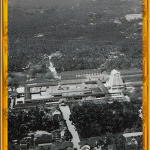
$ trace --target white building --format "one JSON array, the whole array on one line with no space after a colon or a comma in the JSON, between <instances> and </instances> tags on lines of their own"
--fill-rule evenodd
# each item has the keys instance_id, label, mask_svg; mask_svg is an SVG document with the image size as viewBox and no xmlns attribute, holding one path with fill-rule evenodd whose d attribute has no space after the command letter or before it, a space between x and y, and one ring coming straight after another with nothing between
<instances>
[{"instance_id":1,"label":"white building","mask_svg":"<svg viewBox=\"0 0 150 150\"><path fill-rule=\"evenodd\" d=\"M118 70L113 69L111 72L111 74L109 78L109 80L110 81L106 82L105 86L107 87L109 92L112 93L117 93L112 95L114 97L118 96L116 97L122 97L122 90L124 87L124 85L122 79L120 75L120 72L116 71Z\"/></svg>"}]
</instances>

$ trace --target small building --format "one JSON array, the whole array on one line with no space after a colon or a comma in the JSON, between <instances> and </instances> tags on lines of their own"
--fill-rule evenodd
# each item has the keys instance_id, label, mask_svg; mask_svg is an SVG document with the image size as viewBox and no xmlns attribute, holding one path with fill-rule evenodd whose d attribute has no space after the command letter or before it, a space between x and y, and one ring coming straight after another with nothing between
<instances>
[{"instance_id":1,"label":"small building","mask_svg":"<svg viewBox=\"0 0 150 150\"><path fill-rule=\"evenodd\" d=\"M45 143L49 144L53 142L53 139L39 139L39 138L35 140L35 146L36 146L43 144L47 144Z\"/></svg>"},{"instance_id":2,"label":"small building","mask_svg":"<svg viewBox=\"0 0 150 150\"><path fill-rule=\"evenodd\" d=\"M53 140L56 142L60 142L61 140L61 131L54 131L52 132Z\"/></svg>"},{"instance_id":3,"label":"small building","mask_svg":"<svg viewBox=\"0 0 150 150\"><path fill-rule=\"evenodd\" d=\"M126 138L129 137L139 137L140 135L140 137L144 134L141 132L134 132L132 133L126 133L122 135Z\"/></svg>"},{"instance_id":4,"label":"small building","mask_svg":"<svg viewBox=\"0 0 150 150\"><path fill-rule=\"evenodd\" d=\"M51 113L53 117L58 118L60 118L58 117L62 114L61 113L58 109L54 108L55 109L52 109Z\"/></svg>"},{"instance_id":5,"label":"small building","mask_svg":"<svg viewBox=\"0 0 150 150\"><path fill-rule=\"evenodd\" d=\"M25 88L23 87L18 87L16 90L18 94L24 94L25 92Z\"/></svg>"},{"instance_id":6,"label":"small building","mask_svg":"<svg viewBox=\"0 0 150 150\"><path fill-rule=\"evenodd\" d=\"M127 139L126 137L127 143L127 145L138 145L138 143L136 139L137 138L132 137L128 137Z\"/></svg>"}]
</instances>

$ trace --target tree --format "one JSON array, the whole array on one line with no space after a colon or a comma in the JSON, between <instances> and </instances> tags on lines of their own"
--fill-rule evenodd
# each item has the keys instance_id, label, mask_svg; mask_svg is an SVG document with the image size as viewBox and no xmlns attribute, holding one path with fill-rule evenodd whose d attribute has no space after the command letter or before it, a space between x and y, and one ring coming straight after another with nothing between
<instances>
[{"instance_id":1,"label":"tree","mask_svg":"<svg viewBox=\"0 0 150 150\"><path fill-rule=\"evenodd\" d=\"M126 146L126 140L124 136L120 134L119 134L117 135L116 136L115 140L116 148L119 149L125 150Z\"/></svg>"},{"instance_id":2,"label":"tree","mask_svg":"<svg viewBox=\"0 0 150 150\"><path fill-rule=\"evenodd\" d=\"M68 129L66 129L64 134L66 141L69 141L69 139L72 139L72 135Z\"/></svg>"},{"instance_id":3,"label":"tree","mask_svg":"<svg viewBox=\"0 0 150 150\"><path fill-rule=\"evenodd\" d=\"M29 130L27 126L25 124L21 124L20 128L19 129L20 134L23 135Z\"/></svg>"},{"instance_id":4,"label":"tree","mask_svg":"<svg viewBox=\"0 0 150 150\"><path fill-rule=\"evenodd\" d=\"M29 72L30 78L35 77L36 73L37 72L33 69L30 69Z\"/></svg>"},{"instance_id":5,"label":"tree","mask_svg":"<svg viewBox=\"0 0 150 150\"><path fill-rule=\"evenodd\" d=\"M53 129L56 130L59 128L59 121L57 119L51 118L48 114L48 116L43 108L35 107L37 108L31 108L27 109L27 112L23 110L20 110L16 112L11 112L9 109L8 116L8 127L9 141L11 142L12 139L15 139L16 136L19 137L17 136L21 137L30 130L30 131L45 130L47 126L49 128L48 130L50 133ZM32 139L34 139L34 135L32 135ZM51 121L53 120L54 122ZM44 110L44 114L43 112Z\"/></svg>"},{"instance_id":6,"label":"tree","mask_svg":"<svg viewBox=\"0 0 150 150\"><path fill-rule=\"evenodd\" d=\"M8 86L12 89L12 93L15 88L16 91L16 89L19 85L18 80L17 82L17 78L13 77L12 79L12 77L8 77Z\"/></svg>"},{"instance_id":7,"label":"tree","mask_svg":"<svg viewBox=\"0 0 150 150\"><path fill-rule=\"evenodd\" d=\"M15 88L15 91L19 85L16 78L13 78L11 86Z\"/></svg>"},{"instance_id":8,"label":"tree","mask_svg":"<svg viewBox=\"0 0 150 150\"><path fill-rule=\"evenodd\" d=\"M52 72L47 72L45 76L47 79L54 79L54 76Z\"/></svg>"},{"instance_id":9,"label":"tree","mask_svg":"<svg viewBox=\"0 0 150 150\"><path fill-rule=\"evenodd\" d=\"M126 128L130 128L131 130L132 126L135 130L134 124L140 128L139 123L141 123L139 119L139 109L131 103L127 102L122 103L115 101L111 104L101 104L87 103L83 103L83 105L79 106L74 106L71 112L70 119L74 125L75 125L76 129L82 138L87 138L93 136L98 136L102 134L106 134L106 132L112 133L114 134L124 132L124 131Z\"/></svg>"},{"instance_id":10,"label":"tree","mask_svg":"<svg viewBox=\"0 0 150 150\"><path fill-rule=\"evenodd\" d=\"M139 149L138 145L132 144L130 145L126 145L126 150L139 150ZM121 148L121 147L120 146L120 148Z\"/></svg>"}]
</instances>

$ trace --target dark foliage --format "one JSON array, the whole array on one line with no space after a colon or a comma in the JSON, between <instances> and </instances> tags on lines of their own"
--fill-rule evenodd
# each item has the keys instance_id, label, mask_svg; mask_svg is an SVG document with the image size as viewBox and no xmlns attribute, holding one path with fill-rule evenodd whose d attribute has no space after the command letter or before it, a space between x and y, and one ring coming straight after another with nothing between
<instances>
[{"instance_id":1,"label":"dark foliage","mask_svg":"<svg viewBox=\"0 0 150 150\"><path fill-rule=\"evenodd\" d=\"M99 0L95 1L88 0L80 2L78 5L76 1L68 1L69 4L66 5L66 0L62 6L57 4L49 6L50 2L44 2L40 5L45 5L45 7L36 6L32 7L34 3L40 3L38 0L33 3L23 1L16 5L11 3L10 2L8 11L9 15L8 22L8 37L9 42L8 69L11 71L19 71L28 66L29 62L36 65L41 59L41 55L45 54L49 55L59 50L62 54L62 58L53 58L54 65L58 72L82 69L94 69L99 67L107 61L109 51L120 51L121 53L125 53L126 59L120 59L118 60L114 59L108 62L106 68L112 70L114 66L119 69L123 68L127 68L131 66L141 68L142 64L142 26L138 24L143 21L140 19L129 21L125 19L125 14L134 14L136 9L137 13L141 13L142 9L140 1L120 1L116 0L112 1ZM119 20L122 23L114 23L115 19ZM117 4L120 7L116 7L116 2ZM41 34L41 38L37 36Z\"/></svg>"},{"instance_id":2,"label":"dark foliage","mask_svg":"<svg viewBox=\"0 0 150 150\"><path fill-rule=\"evenodd\" d=\"M25 135L29 131L43 130L47 130L49 132L53 130L55 130L59 128L59 123L58 119L50 117L45 114L44 110L40 110L37 106L36 108L32 108L28 109L28 111L19 110L18 112L13 112L9 111L8 116L8 135L10 143L13 138L19 138Z\"/></svg>"},{"instance_id":3,"label":"dark foliage","mask_svg":"<svg viewBox=\"0 0 150 150\"><path fill-rule=\"evenodd\" d=\"M132 128L134 125L134 128L138 128L142 126L141 122L142 122L141 118L139 116L138 108L133 105L132 103L126 102L123 103L117 102L116 101L111 104L103 104L85 103L81 106L75 106L72 110L70 117L70 119L74 125L75 125L76 129L82 138L88 138L94 136L98 136L102 134L106 134L106 132L113 133L115 133L114 134L123 132L126 128Z\"/></svg>"}]
</instances>

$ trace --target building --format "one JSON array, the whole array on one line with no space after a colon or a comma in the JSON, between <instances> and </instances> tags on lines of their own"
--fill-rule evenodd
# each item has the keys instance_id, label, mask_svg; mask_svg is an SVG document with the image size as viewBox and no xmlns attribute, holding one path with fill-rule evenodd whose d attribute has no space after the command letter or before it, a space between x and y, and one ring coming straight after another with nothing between
<instances>
[{"instance_id":1,"label":"building","mask_svg":"<svg viewBox=\"0 0 150 150\"><path fill-rule=\"evenodd\" d=\"M62 115L60 114L62 113L58 110L54 108L52 111L52 116Z\"/></svg>"},{"instance_id":2,"label":"building","mask_svg":"<svg viewBox=\"0 0 150 150\"><path fill-rule=\"evenodd\" d=\"M88 69L90 70L81 70L71 71L63 72L59 75L61 75L61 79L62 81L65 80L78 80L82 79L87 80L85 79L92 80L96 80L100 79L102 82L106 82L107 78L108 80L108 76L107 74L103 74L101 73L101 69L90 69L92 70Z\"/></svg>"},{"instance_id":3,"label":"building","mask_svg":"<svg viewBox=\"0 0 150 150\"><path fill-rule=\"evenodd\" d=\"M61 131L56 131L52 132L53 137L53 141L58 142L62 141L61 140Z\"/></svg>"},{"instance_id":4,"label":"building","mask_svg":"<svg viewBox=\"0 0 150 150\"><path fill-rule=\"evenodd\" d=\"M89 97L89 95L101 93L101 98L102 97L106 96L105 95L105 94L103 95L102 93L108 93L108 91L101 82L102 81L98 80L97 81L89 83L84 82L80 83L76 83L63 85L54 86L50 88L49 93L50 91L49 95L51 95L53 97L63 97L67 98L71 97L77 99L79 98L77 97L81 97L78 99L82 99L82 97ZM96 95L95 98L97 97Z\"/></svg>"},{"instance_id":5,"label":"building","mask_svg":"<svg viewBox=\"0 0 150 150\"><path fill-rule=\"evenodd\" d=\"M72 79L74 79L78 77L86 77L84 78L88 77L92 76L91 77L96 75L97 76L101 74L101 69L93 69L91 70L81 70L71 71L61 72L60 76L61 74L61 80Z\"/></svg>"},{"instance_id":6,"label":"building","mask_svg":"<svg viewBox=\"0 0 150 150\"><path fill-rule=\"evenodd\" d=\"M142 74L142 70L141 69L137 69L131 68L132 69L123 70L119 70L120 74L124 76L125 75L129 75Z\"/></svg>"},{"instance_id":7,"label":"building","mask_svg":"<svg viewBox=\"0 0 150 150\"><path fill-rule=\"evenodd\" d=\"M120 75L120 72L116 71L118 70L113 69L111 72L111 74L109 78L109 79L108 83L107 81L105 85L110 93L117 93L112 95L114 97L119 96L123 97L121 96L122 94L122 90L124 87L124 85L122 79Z\"/></svg>"},{"instance_id":8,"label":"building","mask_svg":"<svg viewBox=\"0 0 150 150\"><path fill-rule=\"evenodd\" d=\"M37 103L41 101L46 102L57 102L61 99L67 99L80 100L88 98L90 96L91 96L96 99L99 98L105 97L110 93L100 80L94 80L92 81L76 82L72 83L70 82L55 84L43 84L27 85L25 89L26 89L25 95L26 95L25 103ZM37 94L34 92L30 90L34 88L34 87L38 87L38 89L43 89L45 93L44 95L37 93ZM44 89L42 88L46 86L46 88ZM40 92L41 94L41 90L36 92ZM37 97L34 96L37 95Z\"/></svg>"},{"instance_id":9,"label":"building","mask_svg":"<svg viewBox=\"0 0 150 150\"><path fill-rule=\"evenodd\" d=\"M59 118L61 114L61 113L58 109L54 108L55 109L52 109L51 113L53 117L59 119Z\"/></svg>"},{"instance_id":10,"label":"building","mask_svg":"<svg viewBox=\"0 0 150 150\"><path fill-rule=\"evenodd\" d=\"M108 82L106 82L106 77L108 80L109 75L105 73L101 74L101 70L99 69L94 69L92 70L71 71L61 73L62 77L66 78L65 80L57 81L53 82L49 80L45 79L42 79L30 81L24 85L24 100L22 100L23 104L25 104L25 106L37 104L42 103L58 103L60 99L73 100L91 100L88 98L92 98L92 100L96 99L100 101L108 101L108 100L112 95L115 96L117 95L118 97L122 98L121 92L123 87L123 83L120 74L116 69L112 71ZM18 107L22 104L18 105Z\"/></svg>"}]
</instances>

